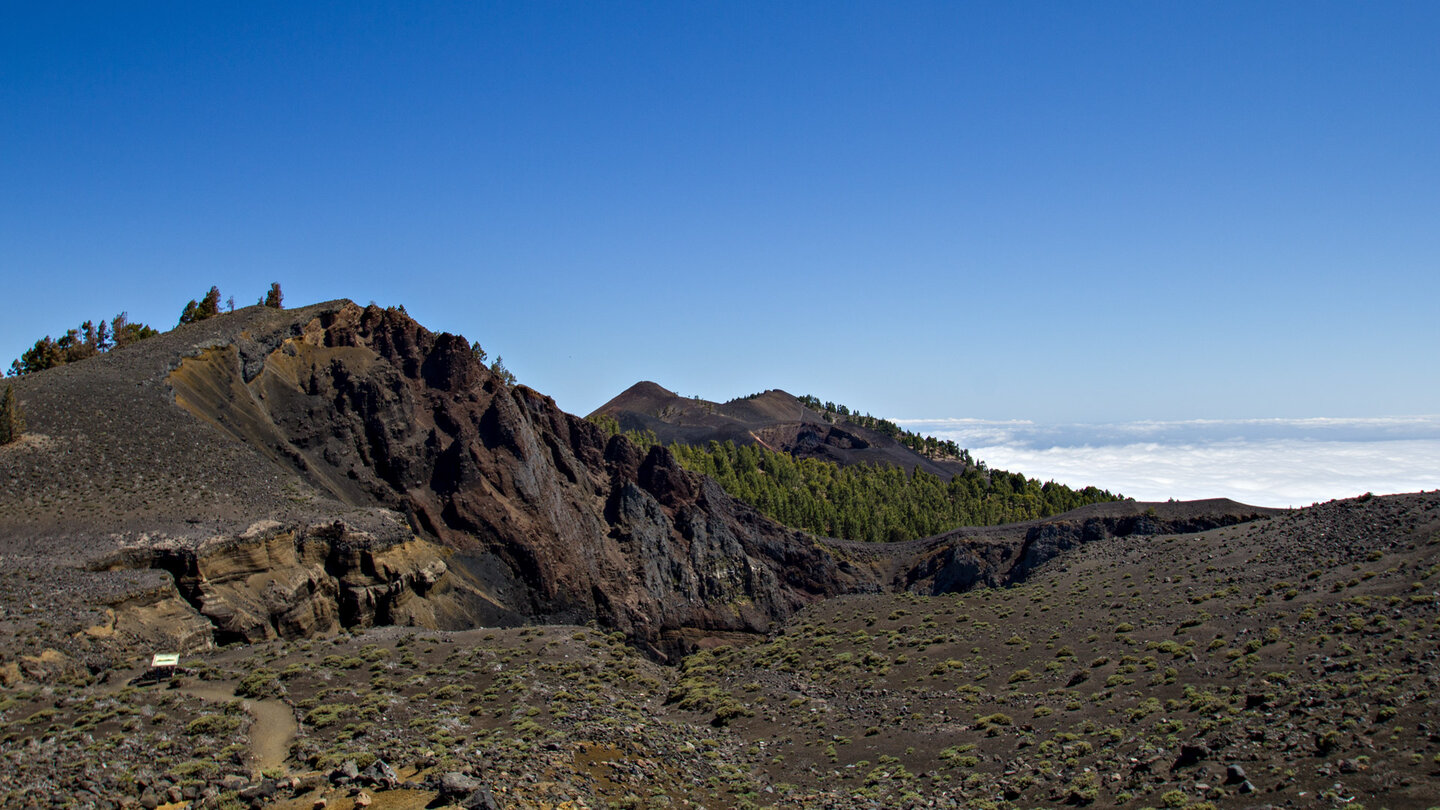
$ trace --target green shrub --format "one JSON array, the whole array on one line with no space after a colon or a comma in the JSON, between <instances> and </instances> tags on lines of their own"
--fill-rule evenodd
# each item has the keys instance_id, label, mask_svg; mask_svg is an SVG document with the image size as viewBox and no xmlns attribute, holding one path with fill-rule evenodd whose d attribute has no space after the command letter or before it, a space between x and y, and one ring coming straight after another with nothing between
<instances>
[{"instance_id":1,"label":"green shrub","mask_svg":"<svg viewBox=\"0 0 1440 810\"><path fill-rule=\"evenodd\" d=\"M281 697L285 692L285 688L280 679L280 675L272 670L261 668L252 672L243 679L234 692L237 696L261 699Z\"/></svg>"},{"instance_id":2,"label":"green shrub","mask_svg":"<svg viewBox=\"0 0 1440 810\"><path fill-rule=\"evenodd\" d=\"M323 728L334 724L339 721L342 717L353 714L353 708L350 704L333 703L319 705L305 715L304 722L316 728Z\"/></svg>"},{"instance_id":3,"label":"green shrub","mask_svg":"<svg viewBox=\"0 0 1440 810\"><path fill-rule=\"evenodd\" d=\"M221 714L217 715L205 715L190 722L186 727L186 733L192 736L206 735L211 736L220 736L232 733L239 729L243 721L241 716L230 714Z\"/></svg>"},{"instance_id":4,"label":"green shrub","mask_svg":"<svg viewBox=\"0 0 1440 810\"><path fill-rule=\"evenodd\" d=\"M1161 806L1168 808L1180 808L1186 806L1189 802L1187 795L1181 790L1176 789L1167 792L1160 797Z\"/></svg>"}]
</instances>

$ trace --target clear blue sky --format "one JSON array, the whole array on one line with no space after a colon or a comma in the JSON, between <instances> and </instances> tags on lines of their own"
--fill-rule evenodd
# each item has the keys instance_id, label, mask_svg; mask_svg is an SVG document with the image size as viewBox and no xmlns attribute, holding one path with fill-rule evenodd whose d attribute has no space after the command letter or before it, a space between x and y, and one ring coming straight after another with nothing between
<instances>
[{"instance_id":1,"label":"clear blue sky","mask_svg":"<svg viewBox=\"0 0 1440 810\"><path fill-rule=\"evenodd\" d=\"M725 3L6 3L0 15L0 366L45 334L120 312L164 329L213 283L246 305L279 280L291 305L340 297L404 306L427 326L477 339L528 383L582 414L641 378L716 400L781 386L893 417L1084 420L1396 415L1440 412L1440 2Z\"/></svg>"}]
</instances>

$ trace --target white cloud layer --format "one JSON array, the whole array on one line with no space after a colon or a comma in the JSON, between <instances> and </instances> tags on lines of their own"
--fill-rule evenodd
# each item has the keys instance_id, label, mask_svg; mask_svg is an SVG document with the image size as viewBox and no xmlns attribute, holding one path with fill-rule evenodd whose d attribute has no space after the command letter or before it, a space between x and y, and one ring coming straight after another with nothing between
<instances>
[{"instance_id":1,"label":"white cloud layer","mask_svg":"<svg viewBox=\"0 0 1440 810\"><path fill-rule=\"evenodd\" d=\"M1274 419L1048 425L1027 422L962 419L906 420L900 423L910 430L956 441L992 467L1077 486L1093 484L1141 500L1189 499L1225 497L1261 506L1298 506L1371 492L1382 494L1440 488L1440 416L1362 419Z\"/></svg>"}]
</instances>

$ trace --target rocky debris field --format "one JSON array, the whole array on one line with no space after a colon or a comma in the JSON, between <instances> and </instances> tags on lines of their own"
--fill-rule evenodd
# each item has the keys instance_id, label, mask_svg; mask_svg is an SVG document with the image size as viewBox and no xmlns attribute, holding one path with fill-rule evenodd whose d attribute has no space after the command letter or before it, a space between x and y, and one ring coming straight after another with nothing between
<instances>
[{"instance_id":1,"label":"rocky debris field","mask_svg":"<svg viewBox=\"0 0 1440 810\"><path fill-rule=\"evenodd\" d=\"M675 674L636 653L617 638L589 628L556 626L458 633L389 629L308 641L238 646L186 661L183 673L168 681L138 685L119 672L106 683L69 682L7 690L3 699L5 774L0 776L0 802L7 806L288 806L404 806L452 802L469 807L649 806L661 797L673 807L734 806L738 793L760 791L746 743L665 703ZM259 728L258 703L288 706L296 725ZM257 754L279 737L285 753L280 763L263 763Z\"/></svg>"},{"instance_id":2,"label":"rocky debris field","mask_svg":"<svg viewBox=\"0 0 1440 810\"><path fill-rule=\"evenodd\" d=\"M1248 523L1187 535L1133 535L1089 543L1040 566L1024 584L937 596L908 593L837 598L812 606L753 642L707 647L668 667L654 663L613 632L559 625L447 633L395 627L229 647L186 657L181 675L155 684L134 682L142 668L96 672L77 666L41 681L17 667L0 687L0 803L7 807L587 807L821 808L1106 806L1172 808L1328 807L1423 808L1440 804L1440 642L1440 496L1434 493L1335 502Z\"/></svg>"}]
</instances>

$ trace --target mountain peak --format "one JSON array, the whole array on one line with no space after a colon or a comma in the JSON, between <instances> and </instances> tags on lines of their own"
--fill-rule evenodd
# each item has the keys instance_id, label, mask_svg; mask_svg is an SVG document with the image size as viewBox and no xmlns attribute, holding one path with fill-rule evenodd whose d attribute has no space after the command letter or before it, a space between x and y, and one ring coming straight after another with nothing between
<instances>
[{"instance_id":1,"label":"mountain peak","mask_svg":"<svg viewBox=\"0 0 1440 810\"><path fill-rule=\"evenodd\" d=\"M661 445L676 442L704 447L709 441L759 445L801 457L819 458L841 464L885 464L910 470L916 467L947 480L965 471L967 465L958 461L932 459L913 450L891 437L842 417L827 417L783 389L770 389L722 403L683 397L649 381L635 384L591 414L614 417L623 431L652 431Z\"/></svg>"},{"instance_id":2,"label":"mountain peak","mask_svg":"<svg viewBox=\"0 0 1440 810\"><path fill-rule=\"evenodd\" d=\"M402 310L339 301L297 309L247 308L189 324L108 354L17 378L13 384L27 414L33 440L0 453L0 554L72 589L78 605L91 593L120 605L135 587L153 596L161 572L173 577L168 599L189 644L323 633L339 625L396 622L454 629L481 625L597 621L660 656L676 652L685 638L720 632L757 632L823 596L876 587L875 572L845 569L822 541L775 524L676 462L663 448L639 448L557 408L552 400L506 381L485 367L463 337L425 329ZM630 391L632 400L668 403L679 398L650 382ZM655 565L682 573L662 582L638 579L633 572ZM254 560L264 560L265 576L251 579L224 574ZM752 573L741 581L721 575L737 567ZM804 577L782 570L804 559ZM0 613L18 608L0 591ZM277 591L266 582L300 584Z\"/></svg>"}]
</instances>

